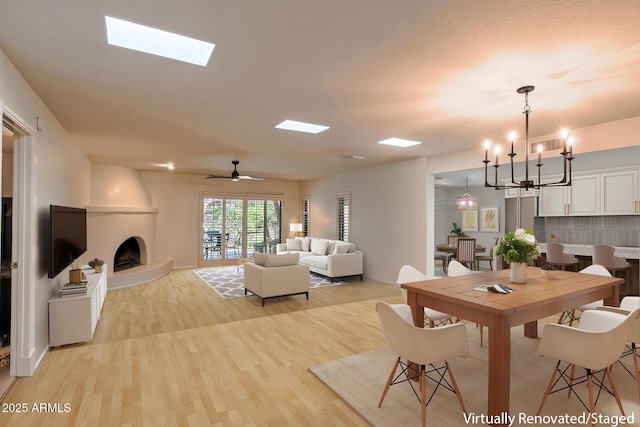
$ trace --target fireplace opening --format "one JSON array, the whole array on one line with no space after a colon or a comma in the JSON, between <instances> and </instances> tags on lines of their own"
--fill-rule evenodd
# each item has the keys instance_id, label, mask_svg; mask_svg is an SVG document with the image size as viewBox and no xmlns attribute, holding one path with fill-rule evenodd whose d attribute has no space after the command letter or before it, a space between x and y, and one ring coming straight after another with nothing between
<instances>
[{"instance_id":1,"label":"fireplace opening","mask_svg":"<svg viewBox=\"0 0 640 427\"><path fill-rule=\"evenodd\" d=\"M124 270L142 265L141 258L141 250L137 238L133 237L130 237L121 244L116 251L114 258L114 272Z\"/></svg>"}]
</instances>

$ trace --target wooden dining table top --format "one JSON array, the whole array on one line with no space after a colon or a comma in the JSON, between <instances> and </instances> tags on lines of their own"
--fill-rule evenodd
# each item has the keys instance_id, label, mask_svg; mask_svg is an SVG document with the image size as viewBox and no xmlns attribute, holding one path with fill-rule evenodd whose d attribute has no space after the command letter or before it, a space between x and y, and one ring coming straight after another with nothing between
<instances>
[{"instance_id":1,"label":"wooden dining table top","mask_svg":"<svg viewBox=\"0 0 640 427\"><path fill-rule=\"evenodd\" d=\"M527 282L523 284L509 283L509 270L502 270L402 284L401 287L407 290L407 303L411 306L415 325L420 327L424 326L423 311L425 306L473 322L488 326L489 334L489 349L488 414L497 415L509 412L511 347L510 328L524 323L524 335L534 339L538 333L537 320L554 315L581 305L603 299L606 305L619 306L619 285L624 282L622 278L600 276L566 271L559 272L555 279L545 279L540 269L535 267L529 267L527 271ZM488 285L497 283L506 284L515 290L511 293L505 294L492 293L473 289L480 285Z\"/></svg>"}]
</instances>

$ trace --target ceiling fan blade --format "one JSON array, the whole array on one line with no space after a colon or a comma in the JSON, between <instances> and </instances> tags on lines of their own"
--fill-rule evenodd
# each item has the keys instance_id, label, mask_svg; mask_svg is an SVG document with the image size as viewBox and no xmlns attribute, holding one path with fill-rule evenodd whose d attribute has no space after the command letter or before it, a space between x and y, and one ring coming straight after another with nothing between
<instances>
[{"instance_id":1,"label":"ceiling fan blade","mask_svg":"<svg viewBox=\"0 0 640 427\"><path fill-rule=\"evenodd\" d=\"M205 178L208 179L230 179L230 177L228 176L214 175L210 174Z\"/></svg>"},{"instance_id":2,"label":"ceiling fan blade","mask_svg":"<svg viewBox=\"0 0 640 427\"><path fill-rule=\"evenodd\" d=\"M263 177L259 177L243 176L242 175L238 177L240 178L238 179L247 180L255 180L264 181L268 179Z\"/></svg>"}]
</instances>

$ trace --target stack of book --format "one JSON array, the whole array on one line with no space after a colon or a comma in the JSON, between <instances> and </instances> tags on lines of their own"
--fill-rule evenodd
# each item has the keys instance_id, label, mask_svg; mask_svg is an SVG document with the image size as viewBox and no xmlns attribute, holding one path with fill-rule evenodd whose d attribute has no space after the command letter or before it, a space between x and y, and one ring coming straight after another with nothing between
<instances>
[{"instance_id":1,"label":"stack of book","mask_svg":"<svg viewBox=\"0 0 640 427\"><path fill-rule=\"evenodd\" d=\"M65 297L82 296L87 295L87 283L88 282L84 281L79 283L68 283L61 288L60 293L61 297Z\"/></svg>"}]
</instances>

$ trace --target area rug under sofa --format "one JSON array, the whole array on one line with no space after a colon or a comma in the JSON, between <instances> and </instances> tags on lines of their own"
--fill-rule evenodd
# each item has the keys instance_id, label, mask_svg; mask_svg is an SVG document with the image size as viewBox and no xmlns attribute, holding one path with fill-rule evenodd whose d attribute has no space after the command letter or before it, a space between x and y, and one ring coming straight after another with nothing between
<instances>
[{"instance_id":1,"label":"area rug under sofa","mask_svg":"<svg viewBox=\"0 0 640 427\"><path fill-rule=\"evenodd\" d=\"M223 298L233 298L246 296L244 292L244 273L242 267L231 266L229 267L217 267L197 269L193 270L195 274L215 291ZM332 283L330 278L319 276L314 274L310 274L310 288L315 288L327 286L343 285L349 283L342 280L336 280Z\"/></svg>"}]
</instances>

